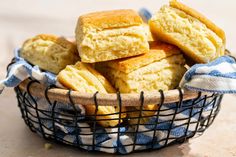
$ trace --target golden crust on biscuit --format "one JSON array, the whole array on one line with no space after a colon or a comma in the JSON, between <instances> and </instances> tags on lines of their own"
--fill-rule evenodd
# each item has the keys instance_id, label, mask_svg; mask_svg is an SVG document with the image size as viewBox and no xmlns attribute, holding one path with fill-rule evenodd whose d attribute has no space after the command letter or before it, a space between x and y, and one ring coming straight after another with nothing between
<instances>
[{"instance_id":1,"label":"golden crust on biscuit","mask_svg":"<svg viewBox=\"0 0 236 157\"><path fill-rule=\"evenodd\" d=\"M62 37L57 37L53 35L42 34L34 37L24 42L22 47L21 49L20 56L25 59L29 62L34 65L38 65L41 69L49 71L54 73L57 74L58 72L66 67L66 65L73 64L77 61L79 60L77 49L75 44L69 41Z\"/></svg>"},{"instance_id":2,"label":"golden crust on biscuit","mask_svg":"<svg viewBox=\"0 0 236 157\"><path fill-rule=\"evenodd\" d=\"M214 32L223 40L224 44L226 43L226 39L225 32L211 21L203 15L195 10L189 7L184 4L179 2L176 0L171 0L170 2L170 6L174 8L176 8L183 11L189 15L192 15L190 16L194 17L203 23L210 29Z\"/></svg>"},{"instance_id":3,"label":"golden crust on biscuit","mask_svg":"<svg viewBox=\"0 0 236 157\"><path fill-rule=\"evenodd\" d=\"M79 18L76 29L76 39L80 57L83 62L90 63L112 60L133 56L141 54L148 52L149 48L148 41L148 36L144 26L142 20L135 11L129 10L118 10L114 11L110 11L100 12L98 14L94 13L88 14L83 16Z\"/></svg>"},{"instance_id":4,"label":"golden crust on biscuit","mask_svg":"<svg viewBox=\"0 0 236 157\"><path fill-rule=\"evenodd\" d=\"M86 14L79 17L80 24L84 27L94 27L98 29L118 28L123 27L137 26L143 23L142 19L141 18L138 14L138 13L132 10L128 9L127 10L123 9L125 10L119 10L103 11Z\"/></svg>"},{"instance_id":5,"label":"golden crust on biscuit","mask_svg":"<svg viewBox=\"0 0 236 157\"><path fill-rule=\"evenodd\" d=\"M187 55L197 62L204 63L211 61L218 57L223 55L225 50L225 36L223 31L201 15L192 9L176 1L173 1L169 4L172 6L164 6L153 16L151 20L149 20L149 24L151 31L157 39L159 39L177 46Z\"/></svg>"},{"instance_id":6,"label":"golden crust on biscuit","mask_svg":"<svg viewBox=\"0 0 236 157\"><path fill-rule=\"evenodd\" d=\"M150 46L151 48L149 52L145 54L134 57L122 59L101 63L98 64L104 64L109 67L112 68L113 68L125 73L129 73L135 70L152 63L168 57L174 55L180 54L181 52L178 48L172 45L171 45L155 41L157 42L150 42Z\"/></svg>"},{"instance_id":7,"label":"golden crust on biscuit","mask_svg":"<svg viewBox=\"0 0 236 157\"><path fill-rule=\"evenodd\" d=\"M174 55L148 65L138 69L129 73L125 73L109 67L103 66L102 67L98 66L97 67L111 82L113 86L115 86L120 92L125 93L138 93L141 91L150 91L162 89L163 90L169 90L175 88L178 84L186 70L183 64L178 64L184 62L184 58L181 54L179 55Z\"/></svg>"},{"instance_id":8,"label":"golden crust on biscuit","mask_svg":"<svg viewBox=\"0 0 236 157\"><path fill-rule=\"evenodd\" d=\"M102 93L115 92L115 90L109 82L99 73L95 70L88 64L82 63L83 62L78 62L74 65L69 65L63 70L59 73L57 77L59 82L66 87L73 90L81 92L90 93L100 92ZM96 117L99 121L97 122L101 125L105 127L110 126L114 126L118 125L119 122L118 117L119 119L118 109L113 106L98 106L98 108L97 115L101 115ZM84 105L87 114L90 115L94 115L96 107L93 105ZM127 115L126 114L122 114L122 118L123 118ZM121 110L124 111L124 109ZM116 120L111 120L114 119Z\"/></svg>"}]
</instances>

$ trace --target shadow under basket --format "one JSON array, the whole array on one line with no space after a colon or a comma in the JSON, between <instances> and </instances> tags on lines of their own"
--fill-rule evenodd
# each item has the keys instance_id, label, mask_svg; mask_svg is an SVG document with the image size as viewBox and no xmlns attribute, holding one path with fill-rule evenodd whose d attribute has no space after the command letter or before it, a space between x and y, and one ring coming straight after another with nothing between
<instances>
[{"instance_id":1,"label":"shadow under basket","mask_svg":"<svg viewBox=\"0 0 236 157\"><path fill-rule=\"evenodd\" d=\"M164 92L160 90L155 92L147 93L142 92L139 94L122 94L118 93L112 94L102 94L98 93L90 94L86 94L50 86L48 87L34 80L28 79L15 88L19 107L22 113L22 117L29 128L46 139L50 139L84 149L90 151L100 151L108 153L126 154L144 150L151 150L163 148L172 144L181 143L194 136L201 134L212 124L220 109L220 105L223 95L186 91L179 89ZM105 120L97 117L105 116L97 114L98 107L108 105L111 106L116 106L118 109L117 113L111 113L117 115L118 125L106 127L99 125L99 121ZM96 109L94 115L88 115L81 104L86 105L95 105ZM154 104L158 106L155 110L148 110L144 107L148 104ZM124 107L129 108L129 110L123 110ZM123 118L124 113L128 116ZM115 120L113 119L104 119L107 120ZM137 116L129 116L133 114Z\"/></svg>"}]
</instances>

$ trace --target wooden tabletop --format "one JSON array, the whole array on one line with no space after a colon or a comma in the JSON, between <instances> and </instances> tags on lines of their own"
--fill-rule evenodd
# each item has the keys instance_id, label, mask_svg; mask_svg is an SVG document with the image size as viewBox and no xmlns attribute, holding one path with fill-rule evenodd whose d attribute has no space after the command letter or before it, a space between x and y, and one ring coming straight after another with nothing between
<instances>
[{"instance_id":1,"label":"wooden tabletop","mask_svg":"<svg viewBox=\"0 0 236 157\"><path fill-rule=\"evenodd\" d=\"M138 9L144 6L152 11L157 10L162 4L167 3L167 0L160 1L152 0L136 0L132 1L122 0L97 1L93 0L72 0L68 1L64 0L53 1L43 0L38 1L26 0L8 0L6 1L1 1L0 10L0 45L1 49L0 54L0 79L5 78L5 69L13 55L13 49L21 45L23 41L27 38L40 33L45 33L68 36L73 36L77 18L81 14L88 12L100 10L106 10L128 8ZM44 156L51 157L61 157L90 156L110 156L102 153L88 153L72 147L46 141L28 129L21 118L20 112L17 106L15 95L12 89L6 89L0 97L0 157L40 157ZM226 95L223 100L221 110L213 125L200 137L191 139L186 143L179 145L175 145L168 148L156 151L132 154L128 156L142 156L146 155L167 157L174 156L180 157L185 156L207 157L226 156L224 157L236 156L236 103L236 97L233 95ZM236 23L236 1L232 0L221 1L209 0L184 0L185 3L200 11L225 30L227 37L227 47L235 56L236 48L236 31L235 27ZM51 143L53 147L49 150L44 148L44 143Z\"/></svg>"}]
</instances>

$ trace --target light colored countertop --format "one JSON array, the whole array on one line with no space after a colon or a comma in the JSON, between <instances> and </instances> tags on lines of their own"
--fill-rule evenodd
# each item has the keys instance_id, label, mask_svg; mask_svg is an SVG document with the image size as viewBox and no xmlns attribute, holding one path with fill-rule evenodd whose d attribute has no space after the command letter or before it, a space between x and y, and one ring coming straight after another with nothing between
<instances>
[{"instance_id":1,"label":"light colored countertop","mask_svg":"<svg viewBox=\"0 0 236 157\"><path fill-rule=\"evenodd\" d=\"M124 8L129 8L138 9L142 7L146 7L153 11L157 10L162 4L167 3L167 0L162 1L150 0L133 0L135 1L119 0L100 1L92 0L72 0L68 1L64 0L53 1L43 0L39 1L25 0L9 0L5 1L1 0L0 11L0 45L1 49L0 54L0 79L4 79L6 65L8 64L13 55L12 50L23 42L27 38L40 33L45 33L69 36L73 36L77 17L83 13L99 10L117 9ZM87 153L76 148L46 141L28 129L21 118L14 93L12 89L6 89L0 97L0 157L54 157L98 156L110 156L103 153ZM176 145L157 151L138 153L132 154L128 156L159 156L166 157L175 156L180 157L184 156L209 157L223 156L227 157L236 156L236 104L236 97L232 95L226 95L223 100L221 110L213 125L200 137L191 139L186 143L180 145ZM236 0L230 0L221 1L215 0L187 0L183 1L200 11L211 19L226 31L227 37L227 47L236 55L236 31L235 27L236 23ZM50 142L54 147L49 150L44 149L44 144Z\"/></svg>"}]
</instances>

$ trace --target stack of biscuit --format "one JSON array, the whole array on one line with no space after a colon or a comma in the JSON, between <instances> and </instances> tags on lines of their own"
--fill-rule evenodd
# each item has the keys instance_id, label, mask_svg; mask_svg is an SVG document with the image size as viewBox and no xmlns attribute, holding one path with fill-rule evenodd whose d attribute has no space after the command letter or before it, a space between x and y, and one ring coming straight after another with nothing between
<instances>
[{"instance_id":1,"label":"stack of biscuit","mask_svg":"<svg viewBox=\"0 0 236 157\"><path fill-rule=\"evenodd\" d=\"M125 93L137 93L151 91L166 90L170 90L177 87L182 77L186 71L186 57L188 57L196 63L206 63L211 61L224 54L226 41L224 31L219 28L209 20L196 11L175 0L171 0L169 5L164 6L149 20L148 24L144 23L142 19L135 10L121 10L105 11L86 14L79 17L76 28L75 33L76 42L71 42L64 38L50 35L39 35L28 40L24 43L21 49L21 56L32 64L37 65L42 69L57 74L58 81L67 88L80 92L91 93L99 92L104 93L114 93L118 92ZM139 107L122 108L122 111L128 110L133 111L127 115L123 113L121 118L129 118L130 124L137 124L137 119L140 118L140 123L147 123L149 117L153 117L158 109L158 104L150 104L143 107L141 117L139 117ZM99 105L96 118L99 124L105 127L116 126L119 122L119 114L116 107ZM96 109L94 104L89 105L84 105L87 115L94 115Z\"/></svg>"},{"instance_id":2,"label":"stack of biscuit","mask_svg":"<svg viewBox=\"0 0 236 157\"><path fill-rule=\"evenodd\" d=\"M142 91L149 91L168 90L173 89L177 87L182 77L186 71L185 64L185 60L180 50L176 47L165 43L157 42L150 42L150 51L143 55L112 61L97 63L96 68L109 79L116 89L122 93L139 93ZM151 110L157 111L158 107L155 103L154 105L150 105L144 106L141 119L141 123L147 122L147 118L142 118L143 117L151 117L156 113ZM139 110L139 107L134 107L136 108L128 107L130 118L131 116L130 122L133 124L137 124L139 112L136 110Z\"/></svg>"}]
</instances>

